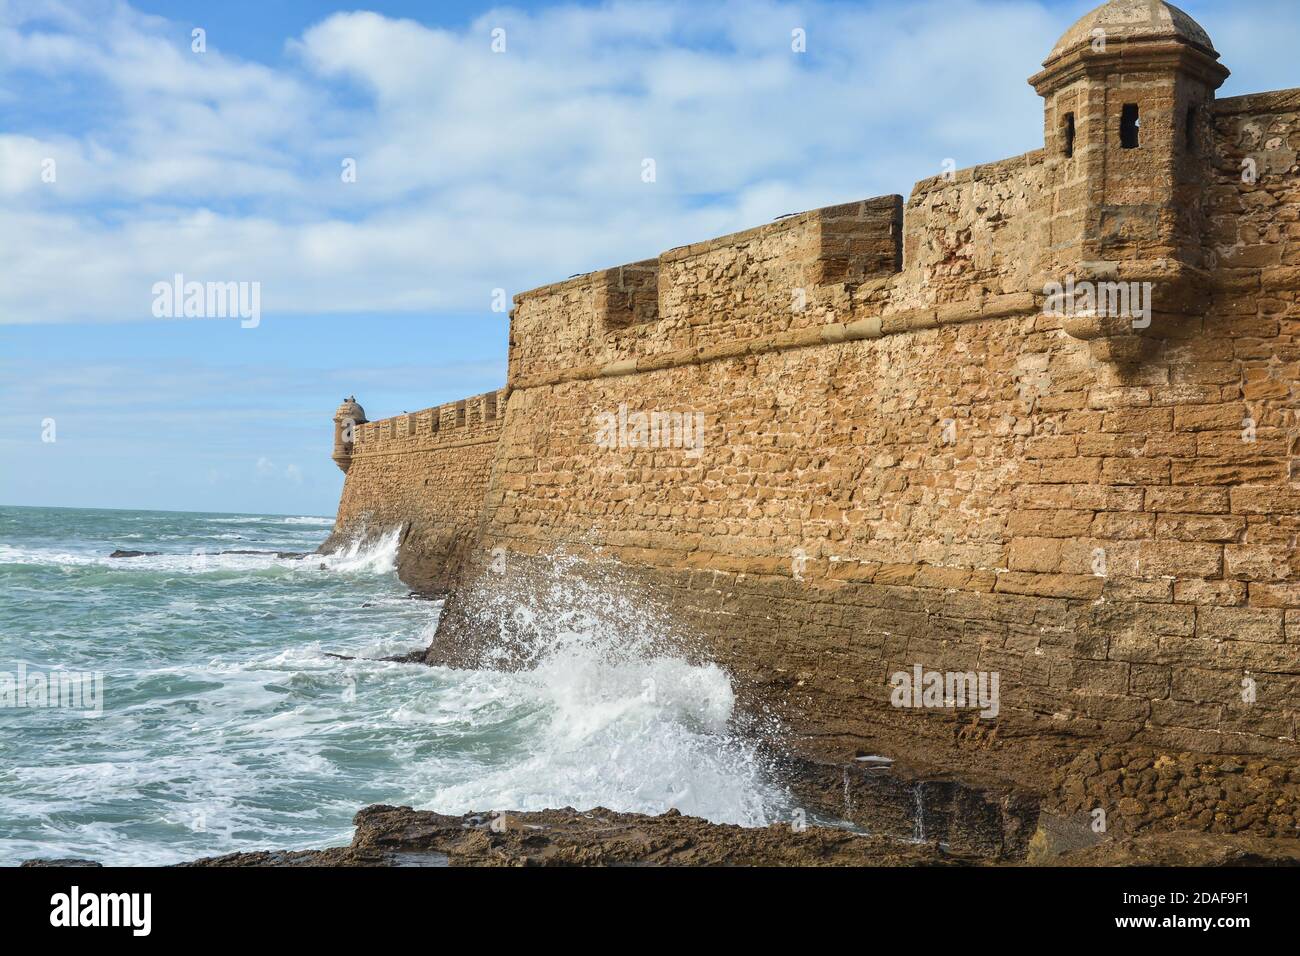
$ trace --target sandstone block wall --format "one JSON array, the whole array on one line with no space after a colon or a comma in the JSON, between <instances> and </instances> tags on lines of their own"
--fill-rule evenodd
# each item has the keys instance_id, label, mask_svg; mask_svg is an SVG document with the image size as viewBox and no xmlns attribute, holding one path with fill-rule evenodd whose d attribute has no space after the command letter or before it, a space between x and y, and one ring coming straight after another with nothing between
<instances>
[{"instance_id":1,"label":"sandstone block wall","mask_svg":"<svg viewBox=\"0 0 1300 956\"><path fill-rule=\"evenodd\" d=\"M1043 150L919 182L905 205L896 195L820 209L518 295L512 316L508 382L493 415L442 411L365 426L355 445L338 525L406 523L403 576L424 591L457 585L427 659L473 663L475 641L499 635L500 609L481 604L505 553L522 579L545 574L547 556L562 548L618 561L620 584L655 596L734 678L747 704L780 715L812 755L839 760L874 751L967 766L1037 787L1088 739L1100 745L1295 756L1300 717L1300 429L1300 90L1214 100L1227 73L1202 30L1165 5L1112 0L1068 32L1031 82L1046 101ZM891 706L889 676L919 665L928 671L997 673L1001 708L993 719ZM1070 280L1147 283L1147 316L1047 310L1047 287ZM685 417L702 424L700 443L600 441L602 424L640 414Z\"/></svg>"},{"instance_id":2,"label":"sandstone block wall","mask_svg":"<svg viewBox=\"0 0 1300 956\"><path fill-rule=\"evenodd\" d=\"M1300 325L1296 97L1295 91L1219 102L1207 122L1215 181L1206 191L1208 283L1199 307L1155 313L1135 364L1107 363L1044 311L1043 278L1052 276L1051 225L1062 179L1044 151L917 184L901 229L890 228L894 252L859 242L860 261L833 267L809 221L785 222L665 254L658 259L659 312L626 329L592 336L600 317L581 301L520 297L512 356L510 405L476 548L542 556L562 543L596 545L669 599L688 630L706 635L711 653L736 674L747 697L774 705L816 752L841 758L873 745L953 739L953 723L889 706L889 674L912 669L998 671L1001 681L1000 731L1021 763L1007 772L1033 777L1034 755L1079 735L1212 752L1294 752L1300 696L1300 486L1293 419ZM695 459L679 448L598 448L595 415L627 408L703 414L705 447ZM1261 157L1258 182L1241 181L1242 153ZM896 224L891 198L861 205ZM790 310L792 289L811 288L804 311ZM473 613L461 607L445 629Z\"/></svg>"},{"instance_id":3,"label":"sandstone block wall","mask_svg":"<svg viewBox=\"0 0 1300 956\"><path fill-rule=\"evenodd\" d=\"M358 539L369 540L401 528L402 540L398 569L403 579L429 595L444 592L451 586L461 555L475 532L477 518L487 487L497 439L501 431L504 396L498 391L468 399L357 426L350 463L333 534L324 549L333 550Z\"/></svg>"}]
</instances>

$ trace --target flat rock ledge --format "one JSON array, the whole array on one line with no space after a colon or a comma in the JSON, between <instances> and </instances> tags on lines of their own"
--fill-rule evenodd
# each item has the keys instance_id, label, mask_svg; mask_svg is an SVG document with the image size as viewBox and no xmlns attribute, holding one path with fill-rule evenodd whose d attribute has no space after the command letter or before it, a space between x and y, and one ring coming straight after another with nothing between
<instances>
[{"instance_id":1,"label":"flat rock ledge","mask_svg":"<svg viewBox=\"0 0 1300 956\"><path fill-rule=\"evenodd\" d=\"M787 822L757 829L715 824L672 811L660 816L567 808L530 812L454 816L381 805L362 809L354 819L357 829L350 846L325 849L244 852L183 863L183 867L707 866L836 866L859 867L969 866L1165 867L1300 866L1300 839L1182 831L1139 834L1067 850L1043 859L1031 853L1026 860L1015 861L951 853L936 844L922 844L835 828L810 826L798 832ZM63 867L100 865L87 860L28 860L23 866Z\"/></svg>"},{"instance_id":2,"label":"flat rock ledge","mask_svg":"<svg viewBox=\"0 0 1300 956\"><path fill-rule=\"evenodd\" d=\"M209 858L183 865L213 867L585 866L846 866L857 867L1033 865L1039 861L1007 861L951 853L936 844L922 844L835 828L809 826L798 833L788 822L757 829L715 824L672 811L660 816L565 808L523 813L445 815L403 807L373 806L360 811L355 819L357 830L351 846L315 851L264 851ZM1231 833L1167 832L1120 838L1053 856L1048 865L1079 866L1300 866L1300 841Z\"/></svg>"},{"instance_id":3,"label":"flat rock ledge","mask_svg":"<svg viewBox=\"0 0 1300 956\"><path fill-rule=\"evenodd\" d=\"M672 811L660 816L619 813L601 808L581 812L570 808L521 813L445 815L403 807L373 806L360 811L355 818L357 828L351 847L321 850L242 853L196 861L187 866L833 866L972 865L979 860L951 855L936 846L921 845L839 829L809 826L798 833L788 822L759 828L720 825Z\"/></svg>"}]
</instances>

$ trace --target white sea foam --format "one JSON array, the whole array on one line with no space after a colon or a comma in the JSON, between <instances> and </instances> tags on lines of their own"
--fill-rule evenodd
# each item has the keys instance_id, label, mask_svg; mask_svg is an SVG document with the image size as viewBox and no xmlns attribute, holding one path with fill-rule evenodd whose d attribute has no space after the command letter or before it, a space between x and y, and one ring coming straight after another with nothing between
<instances>
[{"instance_id":1,"label":"white sea foam","mask_svg":"<svg viewBox=\"0 0 1300 956\"><path fill-rule=\"evenodd\" d=\"M277 525L306 525L328 527L334 525L334 519L320 516L230 516L204 519L207 523L218 524L235 524L239 525L252 524Z\"/></svg>"},{"instance_id":2,"label":"white sea foam","mask_svg":"<svg viewBox=\"0 0 1300 956\"><path fill-rule=\"evenodd\" d=\"M511 700L530 711L529 719L517 722L519 755L492 766L479 767L455 783L429 786L417 795L418 805L449 813L503 809L530 810L567 806L585 809L600 806L626 811L659 814L673 807L687 814L748 826L767 825L785 802L784 794L767 780L765 763L753 745L727 732L734 702L729 677L714 665L693 666L673 657L617 664L560 653L531 671L515 674L487 672L447 695L462 705L452 712L463 715L476 709L468 698ZM432 716L445 723L445 710Z\"/></svg>"},{"instance_id":3,"label":"white sea foam","mask_svg":"<svg viewBox=\"0 0 1300 956\"><path fill-rule=\"evenodd\" d=\"M374 538L358 537L346 546L322 558L322 563L330 570L346 573L386 574L395 571L401 537L401 528L396 528Z\"/></svg>"},{"instance_id":4,"label":"white sea foam","mask_svg":"<svg viewBox=\"0 0 1300 956\"><path fill-rule=\"evenodd\" d=\"M73 565L83 563L93 563L93 555L77 553L55 549L29 548L15 547L0 543L0 565Z\"/></svg>"},{"instance_id":5,"label":"white sea foam","mask_svg":"<svg viewBox=\"0 0 1300 956\"><path fill-rule=\"evenodd\" d=\"M198 548L185 552L166 552L113 559L106 551L74 551L55 548L23 548L0 544L0 565L27 565L69 567L101 567L121 571L175 572L199 574L230 571L246 571L275 566L321 568L347 574L388 575L395 571L400 539L400 528L370 540L357 540L333 554L321 555L305 552L303 556L279 557L273 544L251 542L243 547L260 553L236 554ZM234 534L204 536L214 540L247 540Z\"/></svg>"},{"instance_id":6,"label":"white sea foam","mask_svg":"<svg viewBox=\"0 0 1300 956\"><path fill-rule=\"evenodd\" d=\"M167 572L185 574L204 574L238 571L253 571L275 566L288 568L306 564L306 559L293 557L279 558L275 553L255 554L225 554L199 549L192 552L167 552L114 559L105 551L70 551L53 548L16 548L0 544L0 565L26 565L42 567L79 568L100 568L126 572Z\"/></svg>"},{"instance_id":7,"label":"white sea foam","mask_svg":"<svg viewBox=\"0 0 1300 956\"><path fill-rule=\"evenodd\" d=\"M485 619L508 620L510 635L502 656L527 662L524 670L479 670L441 689L435 716L440 719L448 707L481 723L500 720L499 732L512 738L514 755L419 792L419 804L444 812L601 806L624 811L660 813L672 808L713 820L752 826L766 825L789 804L784 790L772 783L762 747L735 727L735 699L729 675L683 640L664 611L606 567L559 556L545 573L522 586L503 576L495 593L485 595ZM510 706L485 709L483 701L511 701Z\"/></svg>"}]
</instances>

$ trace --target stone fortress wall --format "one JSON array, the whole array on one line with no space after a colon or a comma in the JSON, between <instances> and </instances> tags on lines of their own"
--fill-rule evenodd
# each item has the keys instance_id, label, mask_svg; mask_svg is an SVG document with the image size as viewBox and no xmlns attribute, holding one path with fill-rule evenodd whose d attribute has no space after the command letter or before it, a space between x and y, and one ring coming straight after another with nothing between
<instances>
[{"instance_id":1,"label":"stone fortress wall","mask_svg":"<svg viewBox=\"0 0 1300 956\"><path fill-rule=\"evenodd\" d=\"M359 405L345 403L336 416L335 459L347 474L333 534L323 548L332 550L398 530L402 537L397 569L402 577L430 595L444 593L450 588L463 553L471 543L502 425L503 394L491 392L475 397L369 423ZM350 425L352 442L342 441Z\"/></svg>"},{"instance_id":2,"label":"stone fortress wall","mask_svg":"<svg viewBox=\"0 0 1300 956\"><path fill-rule=\"evenodd\" d=\"M939 762L955 740L990 747L980 759L1012 780L1031 781L1054 751L1082 738L1218 752L1295 756L1300 702L1300 434L1296 420L1300 356L1300 89L1215 100L1226 73L1204 32L1174 7L1145 0L1111 0L1067 32L1032 82L1045 101L1045 149L925 180L911 194L837 205L522 294L512 315L508 386L462 445L437 435L390 437L401 421L364 426L352 453L337 534L356 523L424 521L436 541L472 541L428 660L443 661L474 615L474 583L494 554L538 562L560 545L596 546L669 603L736 679L746 699L775 709L815 756L841 760L863 751L932 753ZM1001 714L993 722L890 706L889 675L914 668L1000 674ZM601 446L597 419L621 411L702 415L701 448ZM1086 308L1060 315L1045 290L1070 278L1150 291L1148 318ZM410 584L441 591L449 576L425 557Z\"/></svg>"}]
</instances>

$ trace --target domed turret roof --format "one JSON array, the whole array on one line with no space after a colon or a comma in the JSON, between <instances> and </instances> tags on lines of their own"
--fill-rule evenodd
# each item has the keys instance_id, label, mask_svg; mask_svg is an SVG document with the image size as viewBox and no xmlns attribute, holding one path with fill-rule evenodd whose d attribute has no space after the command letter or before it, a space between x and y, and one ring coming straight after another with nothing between
<instances>
[{"instance_id":1,"label":"domed turret roof","mask_svg":"<svg viewBox=\"0 0 1300 956\"><path fill-rule=\"evenodd\" d=\"M1211 54L1215 53L1212 41L1204 29L1185 12L1163 0L1111 0L1082 17L1060 39L1048 57L1049 61L1080 45L1092 43L1097 29L1104 30L1107 41L1160 40L1180 40L1202 48Z\"/></svg>"},{"instance_id":2,"label":"domed turret roof","mask_svg":"<svg viewBox=\"0 0 1300 956\"><path fill-rule=\"evenodd\" d=\"M354 396L349 396L339 407L335 414L335 418L341 420L351 419L355 423L363 423L367 421L364 410L357 402Z\"/></svg>"}]
</instances>

